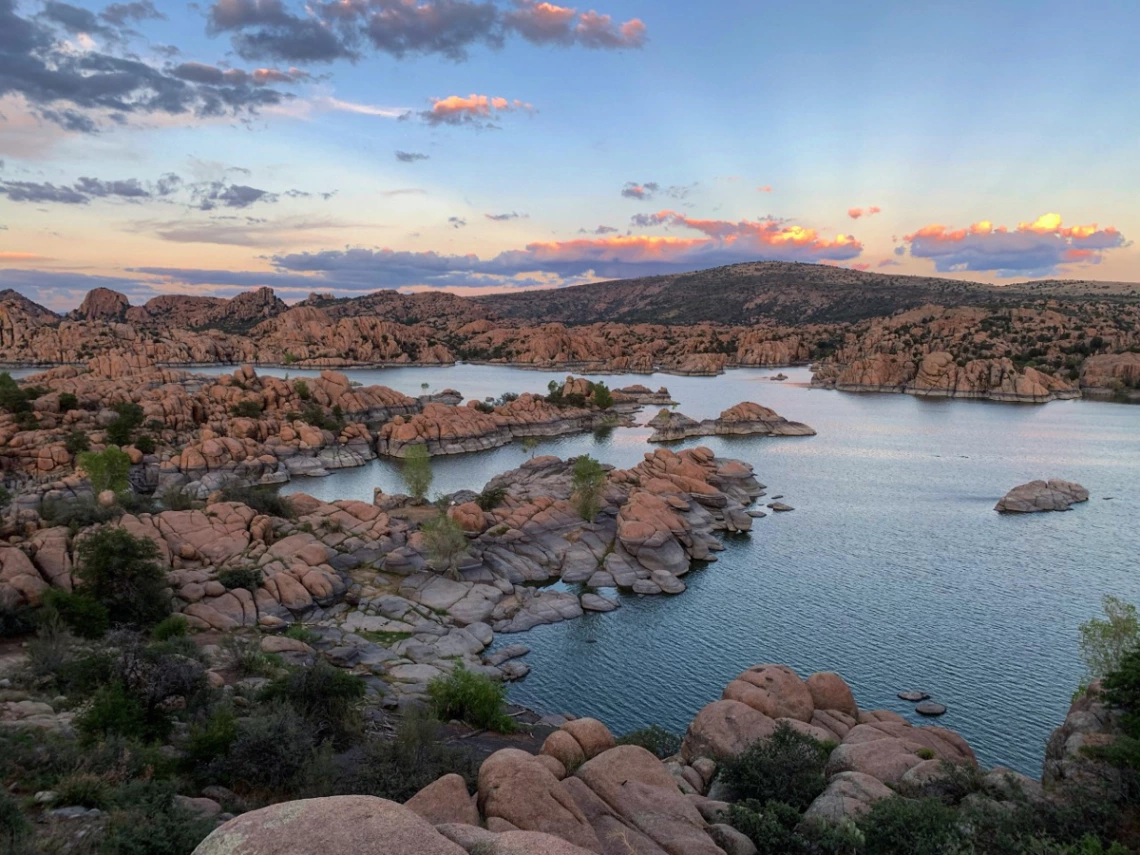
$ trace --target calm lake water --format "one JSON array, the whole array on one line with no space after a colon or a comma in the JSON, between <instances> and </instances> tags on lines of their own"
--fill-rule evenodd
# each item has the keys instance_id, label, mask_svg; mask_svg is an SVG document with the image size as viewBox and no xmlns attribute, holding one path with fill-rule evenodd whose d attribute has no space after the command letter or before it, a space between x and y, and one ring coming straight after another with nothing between
<instances>
[{"instance_id":1,"label":"calm lake water","mask_svg":"<svg viewBox=\"0 0 1140 855\"><path fill-rule=\"evenodd\" d=\"M511 699L538 709L596 716L619 733L654 722L679 732L741 670L762 662L787 663L802 673L835 669L848 680L861 707L893 709L919 720L896 692L922 688L950 708L938 723L962 732L986 764L1000 763L1037 776L1047 735L1061 722L1082 672L1077 650L1077 625L1098 613L1105 593L1140 602L1138 501L1134 485L1140 484L1140 407L1077 401L1038 406L919 399L900 395L857 395L809 389L807 369L785 369L789 382L770 382L771 371L739 370L717 378L598 376L614 387L637 383L668 386L682 413L707 418L742 400L756 401L817 429L813 438L710 438L688 441L752 464L771 495L783 494L796 512L757 520L751 535L729 538L719 561L689 574L687 593L673 598L624 596L618 612L537 629L522 636L498 636L497 643L523 642L532 648L530 677L511 687ZM409 394L452 387L475 399L510 391L538 391L565 375L480 366L348 371L363 384L381 383ZM1011 486L1048 476L1079 481L1094 498L1069 513L1007 517L991 507ZM474 455L435 459L435 490L478 489L495 474L519 465L527 456L517 445ZM568 456L586 452L625 468L649 451L646 428L637 428L545 441L537 452ZM371 501L374 486L400 490L397 466L380 460L369 466L287 486L327 500L350 497Z\"/></svg>"}]
</instances>

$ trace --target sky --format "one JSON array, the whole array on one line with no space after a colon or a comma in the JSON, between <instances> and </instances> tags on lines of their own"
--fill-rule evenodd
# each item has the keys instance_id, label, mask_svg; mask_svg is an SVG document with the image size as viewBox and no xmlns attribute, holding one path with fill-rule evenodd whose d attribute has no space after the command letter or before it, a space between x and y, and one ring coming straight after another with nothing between
<instances>
[{"instance_id":1,"label":"sky","mask_svg":"<svg viewBox=\"0 0 1140 855\"><path fill-rule=\"evenodd\" d=\"M948 276L1000 283L1047 277L1139 281L1140 95L1140 2L1108 0L1092 5L1053 1L816 0L809 6L764 0L598 0L599 5L565 6L533 0L95 0L0 0L0 288L12 288L55 310L71 309L95 286L115 288L137 303L167 292L224 296L267 284L289 302L314 292L357 295L381 289L446 290L469 295L676 272L760 259L814 262L880 272Z\"/></svg>"}]
</instances>

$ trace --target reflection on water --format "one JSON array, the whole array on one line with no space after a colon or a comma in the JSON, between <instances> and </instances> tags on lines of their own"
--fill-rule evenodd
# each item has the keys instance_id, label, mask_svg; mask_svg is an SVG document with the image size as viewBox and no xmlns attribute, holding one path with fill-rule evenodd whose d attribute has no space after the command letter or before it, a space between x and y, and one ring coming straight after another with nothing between
<instances>
[{"instance_id":1,"label":"reflection on water","mask_svg":"<svg viewBox=\"0 0 1140 855\"><path fill-rule=\"evenodd\" d=\"M1140 483L1140 407L1076 401L1040 406L930 400L894 395L852 395L808 389L806 369L784 369L790 383L770 383L768 371L735 371L718 378L599 376L611 385L667 385L685 414L702 419L742 400L756 401L817 429L817 438L714 438L688 441L753 464L759 478L797 510L757 521L752 536L729 538L718 562L688 575L689 591L674 598L622 597L623 609L498 640L530 645L531 676L511 689L513 700L546 710L597 716L619 731L655 722L679 731L738 671L761 662L785 662L801 671L838 670L849 680L861 705L912 713L894 694L903 688L928 690L951 711L939 722L963 733L984 760L1038 774L1047 735L1062 719L1082 671L1076 649L1078 623L1097 613L1104 593L1140 602L1136 484ZM409 394L452 387L475 399L510 391L539 391L566 374L478 366L350 371L359 382L386 384ZM1041 476L1079 480L1094 498L1070 513L1003 518L991 507L1009 487ZM495 474L519 465L528 456L517 445L477 454L435 459L435 490L478 489ZM543 441L538 454L589 454L621 466L634 465L649 448L645 427ZM287 486L327 499L352 497L370 501L374 487L399 491L398 471L390 462L378 461L369 466Z\"/></svg>"}]
</instances>

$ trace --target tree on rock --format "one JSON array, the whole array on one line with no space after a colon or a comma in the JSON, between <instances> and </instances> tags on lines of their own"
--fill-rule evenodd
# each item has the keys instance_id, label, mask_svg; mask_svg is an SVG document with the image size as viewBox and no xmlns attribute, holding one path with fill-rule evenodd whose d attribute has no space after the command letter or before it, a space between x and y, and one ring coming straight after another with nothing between
<instances>
[{"instance_id":1,"label":"tree on rock","mask_svg":"<svg viewBox=\"0 0 1140 855\"><path fill-rule=\"evenodd\" d=\"M429 558L434 568L453 578L458 578L458 559L468 551L468 540L459 524L444 512L437 517L423 524L422 531Z\"/></svg>"},{"instance_id":2,"label":"tree on rock","mask_svg":"<svg viewBox=\"0 0 1140 855\"><path fill-rule=\"evenodd\" d=\"M106 527L85 538L79 546L77 576L82 583L81 590L104 605L113 623L146 626L158 622L170 612L170 604L166 589L165 572L158 562L159 548L149 538L132 536L126 529Z\"/></svg>"},{"instance_id":3,"label":"tree on rock","mask_svg":"<svg viewBox=\"0 0 1140 855\"><path fill-rule=\"evenodd\" d=\"M96 496L107 489L117 493L127 490L129 473L131 465L130 457L120 449L110 445L100 453L93 452L81 453L78 458L78 462L88 477Z\"/></svg>"},{"instance_id":4,"label":"tree on rock","mask_svg":"<svg viewBox=\"0 0 1140 855\"><path fill-rule=\"evenodd\" d=\"M1140 617L1135 606L1110 595L1102 598L1105 620L1094 618L1080 625L1080 652L1088 671L1083 683L1086 687L1092 680L1104 677L1118 668L1126 655L1140 648Z\"/></svg>"},{"instance_id":5,"label":"tree on rock","mask_svg":"<svg viewBox=\"0 0 1140 855\"><path fill-rule=\"evenodd\" d=\"M612 408L614 402L612 394L608 388L604 383L598 382L593 385L593 390L592 394L595 405L602 410Z\"/></svg>"},{"instance_id":6,"label":"tree on rock","mask_svg":"<svg viewBox=\"0 0 1140 855\"><path fill-rule=\"evenodd\" d=\"M581 517L588 522L593 520L600 510L606 483L606 471L598 461L587 455L583 455L575 460L572 479L574 488L572 497L575 508Z\"/></svg>"},{"instance_id":7,"label":"tree on rock","mask_svg":"<svg viewBox=\"0 0 1140 855\"><path fill-rule=\"evenodd\" d=\"M418 502L422 502L431 486L433 479L433 474L431 466L431 456L425 445L418 444L407 448L401 472L402 479L411 496Z\"/></svg>"}]
</instances>

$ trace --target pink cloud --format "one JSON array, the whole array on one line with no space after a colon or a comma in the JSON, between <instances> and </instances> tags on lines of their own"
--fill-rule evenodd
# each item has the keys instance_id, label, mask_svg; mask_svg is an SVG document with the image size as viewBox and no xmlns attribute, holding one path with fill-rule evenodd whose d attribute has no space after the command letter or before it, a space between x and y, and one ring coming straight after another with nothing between
<instances>
[{"instance_id":1,"label":"pink cloud","mask_svg":"<svg viewBox=\"0 0 1140 855\"><path fill-rule=\"evenodd\" d=\"M865 216L868 217L872 216L881 212L881 208L877 206L871 206L867 208L854 207L849 209L847 213L850 218L857 220Z\"/></svg>"},{"instance_id":2,"label":"pink cloud","mask_svg":"<svg viewBox=\"0 0 1140 855\"><path fill-rule=\"evenodd\" d=\"M468 124L487 125L500 114L518 111L534 112L533 105L516 99L512 100L500 97L474 94L466 96L451 95L445 98L433 99L431 110L423 111L419 115L429 124L435 125L444 124Z\"/></svg>"}]
</instances>

